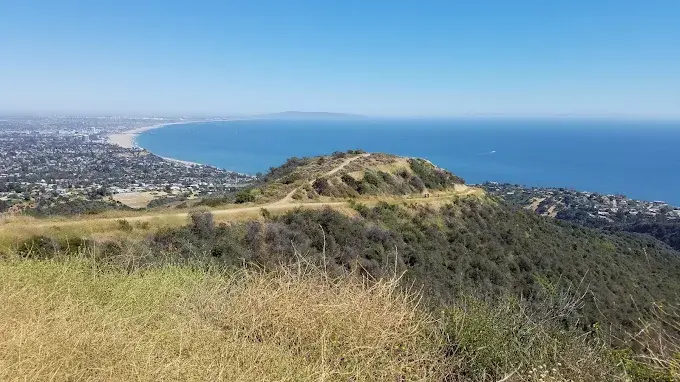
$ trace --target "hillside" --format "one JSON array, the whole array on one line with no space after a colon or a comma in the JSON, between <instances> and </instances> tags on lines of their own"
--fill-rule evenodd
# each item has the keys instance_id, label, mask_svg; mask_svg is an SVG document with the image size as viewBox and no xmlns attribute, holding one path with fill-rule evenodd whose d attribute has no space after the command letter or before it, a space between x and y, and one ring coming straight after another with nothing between
<instances>
[{"instance_id":1,"label":"hillside","mask_svg":"<svg viewBox=\"0 0 680 382\"><path fill-rule=\"evenodd\" d=\"M238 203L249 202L259 203L276 201L280 203L301 203L362 198L409 197L428 197L436 195L455 193L467 189L464 185L464 180L442 169L423 159L407 158L381 153L366 153L361 151L335 152L329 156L297 158L293 157L279 167L270 169L255 185L235 195L231 201Z\"/></svg>"},{"instance_id":2,"label":"hillside","mask_svg":"<svg viewBox=\"0 0 680 382\"><path fill-rule=\"evenodd\" d=\"M656 239L627 233L605 232L540 216L487 195L480 189L465 186L462 179L426 160L354 151L313 158L292 158L260 178L256 184L233 195L196 201L203 209L164 208L149 212L125 213L74 219L9 219L0 223L0 265L7 267L6 273L35 272L75 259L104 272L145 275L146 270L160 270L163 280L178 267L190 266L191 272L255 272L265 280L283 269L317 269L321 275L311 280L346 280L349 274L361 281L350 288L357 292L375 283L388 282L397 289L365 299L376 306L399 293L419 293L417 308L407 304L404 309L420 312L432 325L414 321L412 325L429 328L417 338L438 338L432 348L410 348L409 357L433 357L429 364L390 364L382 346L403 346L395 343L378 343L381 375L362 374L364 380L395 380L394 375L408 375L416 379L443 379L432 375L448 375L447 380L498 380L511 373L517 380L535 380L529 375L512 374L533 367L571 363L570 371L561 380L628 380L613 371L646 376L656 373L646 358L638 358L660 350L655 346L642 346L630 333L646 333L649 328L660 328L662 349L677 349L680 328L674 320L658 319L658 308L677 306L680 293L680 254ZM286 318L317 314L293 305L275 307L276 314L255 329L242 322L222 324L235 330L229 340L243 349L241 331L255 330L259 343L284 354L273 355L301 365L297 352L330 349L328 343L317 343L306 337L283 343L276 333L298 333L292 320L286 328L273 324ZM332 315L348 314L341 326L330 328L322 325L325 315L317 316L319 333L339 333L361 321L359 312L340 310ZM594 359L571 360L530 342L536 336L570 354L597 354ZM314 379L318 374L304 374L325 363L327 358L306 358L305 368L292 370L291 378ZM327 295L306 295L305 305L334 306L340 303ZM338 358L352 353L353 346L372 346L353 339L335 350ZM371 368L365 364L349 366L340 362L327 366L344 376L351 367ZM223 313L224 304L200 315L201 320ZM275 283L279 289L267 292L282 298L291 289ZM583 372L595 374L574 374L576 367L593 361ZM513 348L514 354L480 350ZM265 370L259 377L277 375L278 370ZM400 336L407 328L395 327L394 339ZM611 360L626 356L625 367ZM28 278L18 276L12 289ZM444 356L446 368L433 360ZM609 355L612 345L624 350ZM68 295L66 300L90 297ZM43 299L40 304L60 304ZM660 367L666 381L668 370ZM204 350L223 352L221 347ZM254 296L256 307L263 301ZM468 314L478 315L469 323ZM180 322L163 322L171 327ZM110 303L119 305L124 297Z\"/></svg>"},{"instance_id":3,"label":"hillside","mask_svg":"<svg viewBox=\"0 0 680 382\"><path fill-rule=\"evenodd\" d=\"M496 306L466 300L433 313L419 303L419 295L399 288L400 281L395 278L369 283L349 273L337 278L301 264L291 270L260 271L252 270L226 271L176 263L134 269L73 257L51 261L11 258L0 261L0 380L105 380L109 381L210 380L265 381L270 380L311 381L500 381L628 381L631 370L643 377L671 375L623 353L611 351L602 340L583 341L581 334L561 329L554 320L527 315L521 304L509 303ZM541 374L551 379L537 379Z\"/></svg>"},{"instance_id":4,"label":"hillside","mask_svg":"<svg viewBox=\"0 0 680 382\"><path fill-rule=\"evenodd\" d=\"M98 379L140 379L230 376L242 380L274 379L286 376L295 380L318 380L322 371L337 380L351 374L359 380L420 379L466 381L496 381L510 375L512 381L534 381L535 371L547 372L557 381L672 381L678 363L666 351L677 349L675 320L656 322L655 301L673 302L677 295L678 255L655 242L632 237L602 235L588 229L554 223L548 219L472 197L463 197L440 208L419 204L354 205L357 214L351 216L331 210L295 210L273 217L264 209L256 221L216 225L210 212L194 213L186 226L155 231L135 224L119 224L123 238L80 240L41 236L22 242L1 257L0 360L3 379L28 374L40 379L56 369L59 380L68 380L75 374ZM139 361L153 352L152 363Z\"/></svg>"},{"instance_id":5,"label":"hillside","mask_svg":"<svg viewBox=\"0 0 680 382\"><path fill-rule=\"evenodd\" d=\"M507 295L520 295L531 300L540 298L546 293L586 293L579 319L573 324L586 329L596 322L624 330L634 328L638 319L651 311L655 302L676 303L680 287L680 258L678 253L660 242L642 237L622 234L608 234L535 216L528 212L472 197L462 197L437 206L420 203L379 203L371 207L358 203L354 205L354 213L345 211L297 209L278 215L264 208L258 220L216 225L209 214L194 214L194 223L182 228L168 228L148 236L142 244L145 252L154 253L160 258L194 258L230 267L249 264L267 268L297 261L300 254L317 266L321 264L333 275L348 270L356 270L368 276L380 278L397 270L404 271L406 280L423 291L433 304L448 304L462 294L472 294L484 298L495 298ZM66 245L42 240L27 242L23 248L41 257L51 256L52 250ZM98 244L105 251L114 253L130 246L123 241Z\"/></svg>"},{"instance_id":6,"label":"hillside","mask_svg":"<svg viewBox=\"0 0 680 382\"><path fill-rule=\"evenodd\" d=\"M483 191L465 186L463 180L423 159L407 158L386 154L353 151L320 157L291 158L284 165L272 169L253 186L228 197L199 201L196 205L217 205L210 213L208 232L198 233L185 223L193 212L163 209L152 214L120 215L109 217L61 220L7 221L0 228L4 244L20 252L44 258L67 248L71 251L91 242L110 254L128 247L131 240L162 258L168 256L195 257L199 254L208 254L211 261L233 266L248 263L268 267L291 261L295 249L318 262L325 255L329 270L359 269L372 277L381 277L396 266L407 272L405 277L425 290L429 299L447 303L461 293L473 292L481 296L499 296L507 293L535 298L546 289L586 287L593 298L584 306L582 327L605 319L618 326L633 327L639 309L648 311L655 301L675 302L680 290L680 258L674 250L654 239L624 233L602 232L541 217L486 196Z\"/></svg>"}]
</instances>

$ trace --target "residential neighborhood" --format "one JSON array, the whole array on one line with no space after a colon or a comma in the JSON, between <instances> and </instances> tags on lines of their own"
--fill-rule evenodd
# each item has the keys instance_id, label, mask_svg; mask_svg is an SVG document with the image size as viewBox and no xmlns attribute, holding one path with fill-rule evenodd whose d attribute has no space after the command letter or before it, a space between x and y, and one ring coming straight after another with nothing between
<instances>
[{"instance_id":1,"label":"residential neighborhood","mask_svg":"<svg viewBox=\"0 0 680 382\"><path fill-rule=\"evenodd\" d=\"M111 132L133 128L143 123L138 119L99 119L70 117L66 122L60 118L46 119L41 123L33 119L1 119L0 124L0 213L13 207L17 210L48 202L75 200L96 200L115 203L114 195L136 193L155 193L166 197L208 195L229 191L251 182L255 177L204 165L190 164L162 158L142 149L121 147L107 143L106 137Z\"/></svg>"},{"instance_id":2,"label":"residential neighborhood","mask_svg":"<svg viewBox=\"0 0 680 382\"><path fill-rule=\"evenodd\" d=\"M644 201L631 199L622 195L607 195L593 192L572 190L563 188L552 188L530 187L505 183L488 182L480 185L489 193L534 211L538 214L570 220L588 221L595 225L636 221L680 221L680 208L672 206L662 201Z\"/></svg>"}]
</instances>

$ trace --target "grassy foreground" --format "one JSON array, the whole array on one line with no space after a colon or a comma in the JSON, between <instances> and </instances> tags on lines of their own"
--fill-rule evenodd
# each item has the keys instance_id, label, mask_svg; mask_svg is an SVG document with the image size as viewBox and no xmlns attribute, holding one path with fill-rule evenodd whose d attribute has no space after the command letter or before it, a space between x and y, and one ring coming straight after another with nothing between
<instances>
[{"instance_id":1,"label":"grassy foreground","mask_svg":"<svg viewBox=\"0 0 680 382\"><path fill-rule=\"evenodd\" d=\"M318 275L284 272L267 274L246 272L226 274L182 266L170 266L127 274L121 271L96 269L85 260L47 261L11 260L0 265L0 380L253 380L395 380L402 375L409 380L436 378L441 360L432 331L432 319L420 310L412 296L397 292L392 282L378 282L370 286L347 279L330 281Z\"/></svg>"},{"instance_id":2,"label":"grassy foreground","mask_svg":"<svg viewBox=\"0 0 680 382\"><path fill-rule=\"evenodd\" d=\"M398 287L398 280L369 281L351 275L330 279L319 270L299 269L267 272L239 270L230 272L185 265L165 265L143 270L127 271L74 257L48 260L0 259L0 380L174 380L303 381L307 380L378 381L446 380L451 381L560 381L673 380L672 374L646 372L640 379L631 374L633 358L617 357L606 345L585 335L562 331L547 315L534 319L515 301L493 306L477 301L465 301L436 313L421 305L418 295Z\"/></svg>"}]
</instances>

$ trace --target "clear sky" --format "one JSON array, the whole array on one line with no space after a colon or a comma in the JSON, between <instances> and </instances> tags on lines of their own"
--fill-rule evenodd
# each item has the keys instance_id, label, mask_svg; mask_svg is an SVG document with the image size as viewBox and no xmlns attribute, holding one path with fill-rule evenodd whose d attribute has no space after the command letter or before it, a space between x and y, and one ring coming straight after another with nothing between
<instances>
[{"instance_id":1,"label":"clear sky","mask_svg":"<svg viewBox=\"0 0 680 382\"><path fill-rule=\"evenodd\" d=\"M105 0L67 1L0 0L0 111L101 113L228 114L293 110L347 112L373 115L446 116L475 114L552 115L558 114L671 117L680 117L680 0L582 0L415 1L341 0L203 1Z\"/></svg>"}]
</instances>

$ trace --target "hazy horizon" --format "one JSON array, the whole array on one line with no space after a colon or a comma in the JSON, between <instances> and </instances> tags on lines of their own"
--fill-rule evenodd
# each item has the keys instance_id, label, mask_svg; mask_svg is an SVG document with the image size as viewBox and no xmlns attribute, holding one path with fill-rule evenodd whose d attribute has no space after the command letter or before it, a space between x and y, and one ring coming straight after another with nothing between
<instances>
[{"instance_id":1,"label":"hazy horizon","mask_svg":"<svg viewBox=\"0 0 680 382\"><path fill-rule=\"evenodd\" d=\"M0 17L0 89L0 112L8 114L227 116L278 112L288 110L348 113L378 117L437 118L480 117L680 119L680 26L674 16L680 13L680 3L668 0L644 2L579 1L559 3L538 1L467 3L431 2L427 4L350 1L334 4L304 1L285 3L270 1L225 4L218 1L177 2L128 0L95 2L34 0L22 2L3 2Z\"/></svg>"},{"instance_id":2,"label":"hazy horizon","mask_svg":"<svg viewBox=\"0 0 680 382\"><path fill-rule=\"evenodd\" d=\"M494 113L482 114L434 115L376 115L331 111L293 111L297 113L308 113L313 114L318 113L341 114L368 119L385 119L406 120L413 119L450 120L465 119L494 120L498 119L515 120L582 120L587 121L600 120L627 122L642 121L680 123L680 116L638 115L613 114L607 115L545 114L541 115L507 114ZM157 118L185 118L189 121L197 121L213 119L252 118L274 114L292 112L287 110L281 111L272 111L253 113L207 114L187 114L130 112L94 111L82 112L65 110L39 111L9 111L0 109L0 118L5 117L56 117L95 118L99 117L144 118L152 119Z\"/></svg>"}]
</instances>

